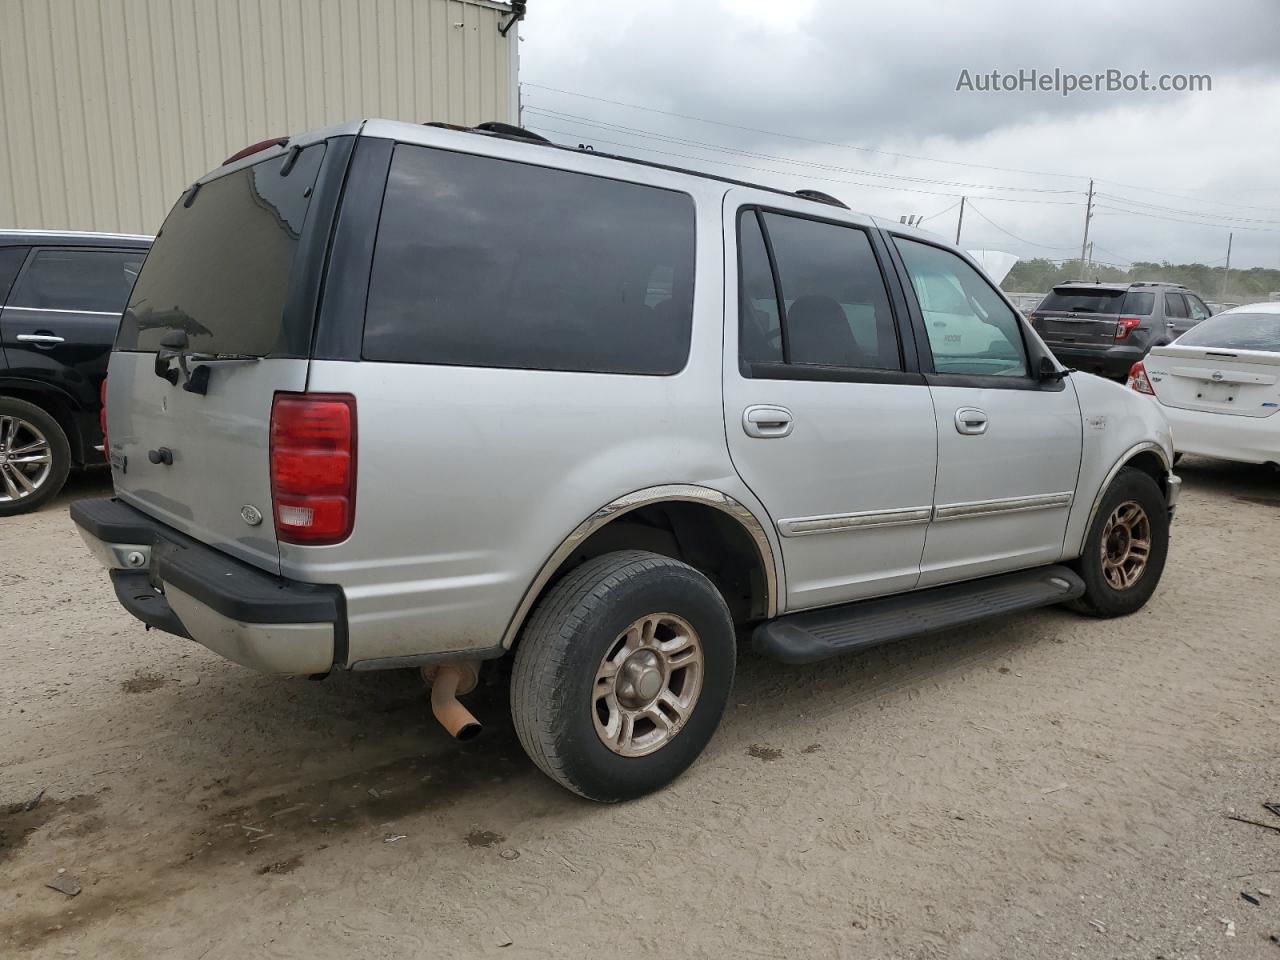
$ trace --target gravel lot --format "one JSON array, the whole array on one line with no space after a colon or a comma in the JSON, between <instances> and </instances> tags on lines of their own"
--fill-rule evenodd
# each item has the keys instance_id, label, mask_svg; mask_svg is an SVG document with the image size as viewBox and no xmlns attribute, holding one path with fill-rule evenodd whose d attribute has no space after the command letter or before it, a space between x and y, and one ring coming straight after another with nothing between
<instances>
[{"instance_id":1,"label":"gravel lot","mask_svg":"<svg viewBox=\"0 0 1280 960\"><path fill-rule=\"evenodd\" d=\"M266 679L165 634L149 633L122 611L65 513L69 498L104 494L105 475L76 478L59 502L37 515L0 521L0 812L0 956L221 958L272 957L675 957L1280 958L1280 832L1226 819L1229 813L1280 826L1261 803L1280 800L1280 589L1280 482L1264 470L1188 459L1180 468L1187 484L1163 585L1147 608L1125 621L1093 622L1059 610L1042 611L806 668L783 668L744 652L732 707L705 757L669 790L641 801L607 808L576 799L545 780L521 754L507 718L502 677L473 700L487 736L462 749L432 721L424 692L413 674L338 675L324 682ZM83 886L75 898L44 886L60 877Z\"/></svg>"}]
</instances>

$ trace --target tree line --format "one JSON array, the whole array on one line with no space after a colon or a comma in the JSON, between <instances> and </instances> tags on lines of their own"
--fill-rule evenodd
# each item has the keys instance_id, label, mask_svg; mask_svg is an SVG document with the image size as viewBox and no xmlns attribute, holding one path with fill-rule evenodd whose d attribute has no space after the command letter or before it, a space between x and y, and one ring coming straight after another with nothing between
<instances>
[{"instance_id":1,"label":"tree line","mask_svg":"<svg viewBox=\"0 0 1280 960\"><path fill-rule=\"evenodd\" d=\"M1100 264L1087 265L1078 260L1070 260L1059 263L1046 259L1035 258L1018 261L1001 285L1009 292L1046 292L1058 284L1070 280L1082 280L1106 282L1161 281L1183 284L1208 300L1234 302L1250 302L1267 300L1272 292L1280 292L1280 270L1256 267L1248 269L1231 269L1225 297L1223 293L1223 267L1198 263L1182 264L1146 262L1134 262L1128 270Z\"/></svg>"}]
</instances>

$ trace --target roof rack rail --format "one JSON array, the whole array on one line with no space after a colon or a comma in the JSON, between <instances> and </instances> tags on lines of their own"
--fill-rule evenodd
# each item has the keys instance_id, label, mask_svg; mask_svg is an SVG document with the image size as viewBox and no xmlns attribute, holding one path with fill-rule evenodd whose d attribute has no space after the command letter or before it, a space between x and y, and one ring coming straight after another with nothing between
<instances>
[{"instance_id":1,"label":"roof rack rail","mask_svg":"<svg viewBox=\"0 0 1280 960\"><path fill-rule=\"evenodd\" d=\"M512 139L516 139L545 144L552 144L548 138L519 126L498 121L486 121L477 125L472 131Z\"/></svg>"},{"instance_id":2,"label":"roof rack rail","mask_svg":"<svg viewBox=\"0 0 1280 960\"><path fill-rule=\"evenodd\" d=\"M842 208L848 210L848 206L837 198L821 191L806 188L794 191L795 195L810 200Z\"/></svg>"}]
</instances>

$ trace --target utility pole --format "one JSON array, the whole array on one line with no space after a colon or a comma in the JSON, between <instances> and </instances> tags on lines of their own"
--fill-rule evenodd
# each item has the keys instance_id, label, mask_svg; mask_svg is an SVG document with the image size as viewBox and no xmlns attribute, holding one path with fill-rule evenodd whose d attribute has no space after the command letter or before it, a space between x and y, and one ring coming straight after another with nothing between
<instances>
[{"instance_id":1,"label":"utility pole","mask_svg":"<svg viewBox=\"0 0 1280 960\"><path fill-rule=\"evenodd\" d=\"M1091 179L1089 185L1086 213L1080 259L1082 268L1085 261L1088 245L1089 227L1093 212L1094 181Z\"/></svg>"},{"instance_id":2,"label":"utility pole","mask_svg":"<svg viewBox=\"0 0 1280 960\"><path fill-rule=\"evenodd\" d=\"M960 244L961 229L962 227L966 197L962 196L960 203L960 207L955 240L956 245Z\"/></svg>"},{"instance_id":3,"label":"utility pole","mask_svg":"<svg viewBox=\"0 0 1280 960\"><path fill-rule=\"evenodd\" d=\"M1088 242L1087 265L1086 270L1091 271L1093 266L1093 251L1094 245L1093 241Z\"/></svg>"},{"instance_id":4,"label":"utility pole","mask_svg":"<svg viewBox=\"0 0 1280 960\"><path fill-rule=\"evenodd\" d=\"M1233 237L1233 233L1229 233L1228 245L1220 300L1225 302L1227 297L1229 270L1230 272L1230 261Z\"/></svg>"}]
</instances>

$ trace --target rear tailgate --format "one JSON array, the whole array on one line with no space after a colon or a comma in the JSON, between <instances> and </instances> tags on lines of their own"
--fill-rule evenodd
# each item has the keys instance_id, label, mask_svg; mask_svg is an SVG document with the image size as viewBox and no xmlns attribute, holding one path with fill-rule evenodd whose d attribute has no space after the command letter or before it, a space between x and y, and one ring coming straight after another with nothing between
<instances>
[{"instance_id":1,"label":"rear tailgate","mask_svg":"<svg viewBox=\"0 0 1280 960\"><path fill-rule=\"evenodd\" d=\"M270 481L269 430L273 398L277 392L305 390L319 273L352 137L343 137L279 149L240 161L200 182L171 211L144 265L123 318L107 379L107 425L115 489L123 501L188 535L267 570L279 572L280 556L273 520ZM183 357L160 342L182 331L189 342ZM197 388L207 374L205 393Z\"/></svg>"},{"instance_id":2,"label":"rear tailgate","mask_svg":"<svg viewBox=\"0 0 1280 960\"><path fill-rule=\"evenodd\" d=\"M1067 345L1078 344L1100 346L1108 346L1115 342L1119 318L1123 311L1126 293L1124 288L1086 288L1077 290L1069 286L1052 290L1036 309L1033 321L1034 327L1048 344Z\"/></svg>"},{"instance_id":3,"label":"rear tailgate","mask_svg":"<svg viewBox=\"0 0 1280 960\"><path fill-rule=\"evenodd\" d=\"M1214 413L1223 413L1252 417L1268 417L1280 410L1280 353L1250 350L1228 351L1211 348L1173 344L1154 348L1144 362L1151 385L1161 403L1170 407Z\"/></svg>"}]
</instances>

